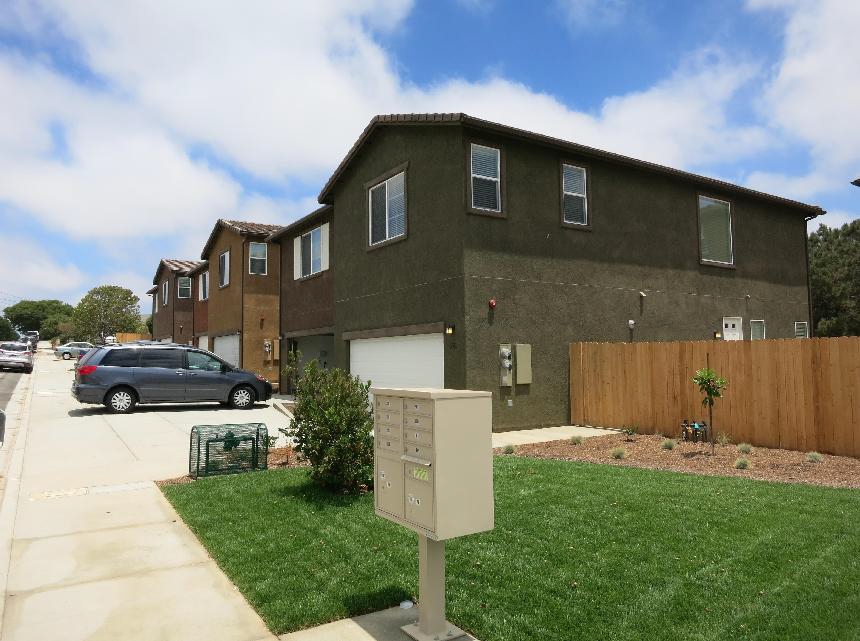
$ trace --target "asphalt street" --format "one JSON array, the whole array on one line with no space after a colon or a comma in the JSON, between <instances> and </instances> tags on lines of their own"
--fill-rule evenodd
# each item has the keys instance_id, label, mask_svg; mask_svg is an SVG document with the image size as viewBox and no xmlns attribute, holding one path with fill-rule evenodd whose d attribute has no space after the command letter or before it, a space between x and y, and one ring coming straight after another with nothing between
<instances>
[{"instance_id":1,"label":"asphalt street","mask_svg":"<svg viewBox=\"0 0 860 641\"><path fill-rule=\"evenodd\" d=\"M8 402L16 386L19 379L23 374L20 372L0 371L0 409L5 409Z\"/></svg>"}]
</instances>

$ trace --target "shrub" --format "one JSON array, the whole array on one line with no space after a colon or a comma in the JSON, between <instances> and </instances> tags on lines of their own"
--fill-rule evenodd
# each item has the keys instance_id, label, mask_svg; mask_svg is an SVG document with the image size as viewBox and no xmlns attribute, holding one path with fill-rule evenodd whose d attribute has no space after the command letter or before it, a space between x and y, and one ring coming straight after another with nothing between
<instances>
[{"instance_id":1,"label":"shrub","mask_svg":"<svg viewBox=\"0 0 860 641\"><path fill-rule=\"evenodd\" d=\"M628 441L633 441L633 437L638 433L638 427L634 425L635 426L622 426L622 433L626 435Z\"/></svg>"},{"instance_id":2,"label":"shrub","mask_svg":"<svg viewBox=\"0 0 860 641\"><path fill-rule=\"evenodd\" d=\"M510 444L504 446L503 451L504 454L513 454L515 450L514 446Z\"/></svg>"},{"instance_id":3,"label":"shrub","mask_svg":"<svg viewBox=\"0 0 860 641\"><path fill-rule=\"evenodd\" d=\"M730 436L724 432L720 432L716 438L717 443L722 446L726 446L732 443Z\"/></svg>"},{"instance_id":4,"label":"shrub","mask_svg":"<svg viewBox=\"0 0 860 641\"><path fill-rule=\"evenodd\" d=\"M582 443L584 441L583 440L582 436L572 436L570 439L570 443L574 445L578 445Z\"/></svg>"},{"instance_id":5,"label":"shrub","mask_svg":"<svg viewBox=\"0 0 860 641\"><path fill-rule=\"evenodd\" d=\"M745 454L749 454L752 452L753 448L750 443L742 443L738 445L738 450L743 453Z\"/></svg>"},{"instance_id":6,"label":"shrub","mask_svg":"<svg viewBox=\"0 0 860 641\"><path fill-rule=\"evenodd\" d=\"M748 459L741 457L743 458L738 458L735 462L734 467L741 470L749 468L750 466Z\"/></svg>"},{"instance_id":7,"label":"shrub","mask_svg":"<svg viewBox=\"0 0 860 641\"><path fill-rule=\"evenodd\" d=\"M620 460L626 458L626 451L623 447L618 447L611 450L611 455L613 459Z\"/></svg>"},{"instance_id":8,"label":"shrub","mask_svg":"<svg viewBox=\"0 0 860 641\"><path fill-rule=\"evenodd\" d=\"M368 397L370 383L363 383L340 368L322 369L314 360L306 365L296 384L296 402L290 434L294 439L295 447L309 462L311 479L324 488L347 493L358 492L363 486L370 487L373 479L373 420Z\"/></svg>"},{"instance_id":9,"label":"shrub","mask_svg":"<svg viewBox=\"0 0 860 641\"><path fill-rule=\"evenodd\" d=\"M665 450L672 450L674 449L676 444L674 440L668 438L663 440L661 444L661 448Z\"/></svg>"},{"instance_id":10,"label":"shrub","mask_svg":"<svg viewBox=\"0 0 860 641\"><path fill-rule=\"evenodd\" d=\"M820 463L823 459L822 455L816 451L812 451L806 454L806 461L813 463Z\"/></svg>"}]
</instances>

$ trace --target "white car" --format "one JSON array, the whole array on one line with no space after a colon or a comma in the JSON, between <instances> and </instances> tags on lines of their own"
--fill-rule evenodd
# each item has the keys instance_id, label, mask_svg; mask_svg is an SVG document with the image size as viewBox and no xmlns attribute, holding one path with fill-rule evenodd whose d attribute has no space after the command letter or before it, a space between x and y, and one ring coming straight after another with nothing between
<instances>
[{"instance_id":1,"label":"white car","mask_svg":"<svg viewBox=\"0 0 860 641\"><path fill-rule=\"evenodd\" d=\"M33 354L29 344L18 342L2 342L0 345L0 368L17 369L29 373L33 371Z\"/></svg>"}]
</instances>

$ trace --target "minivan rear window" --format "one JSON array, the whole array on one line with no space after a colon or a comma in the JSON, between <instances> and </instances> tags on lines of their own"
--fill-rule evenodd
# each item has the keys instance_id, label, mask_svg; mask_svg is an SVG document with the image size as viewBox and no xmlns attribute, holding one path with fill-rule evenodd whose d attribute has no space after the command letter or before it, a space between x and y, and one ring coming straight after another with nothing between
<instances>
[{"instance_id":1,"label":"minivan rear window","mask_svg":"<svg viewBox=\"0 0 860 641\"><path fill-rule=\"evenodd\" d=\"M115 349L108 351L100 363L101 366L130 367L137 367L140 354L140 349Z\"/></svg>"},{"instance_id":2,"label":"minivan rear window","mask_svg":"<svg viewBox=\"0 0 860 641\"><path fill-rule=\"evenodd\" d=\"M146 349L142 351L140 363L140 367L158 368L179 369L184 368L183 350L177 349L165 349L159 348L157 349Z\"/></svg>"}]
</instances>

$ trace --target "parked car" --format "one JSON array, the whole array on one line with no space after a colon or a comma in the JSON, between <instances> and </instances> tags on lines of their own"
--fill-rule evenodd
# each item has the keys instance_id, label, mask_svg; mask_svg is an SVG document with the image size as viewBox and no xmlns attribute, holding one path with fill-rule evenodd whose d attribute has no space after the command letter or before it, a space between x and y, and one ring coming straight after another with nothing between
<instances>
[{"instance_id":1,"label":"parked car","mask_svg":"<svg viewBox=\"0 0 860 641\"><path fill-rule=\"evenodd\" d=\"M30 373L33 369L33 353L29 344L21 342L2 342L0 345L0 369L15 369Z\"/></svg>"},{"instance_id":2,"label":"parked car","mask_svg":"<svg viewBox=\"0 0 860 641\"><path fill-rule=\"evenodd\" d=\"M67 360L73 358L78 359L89 350L96 346L87 342L71 342L64 345L58 346L55 350L55 357Z\"/></svg>"},{"instance_id":3,"label":"parked car","mask_svg":"<svg viewBox=\"0 0 860 641\"><path fill-rule=\"evenodd\" d=\"M130 413L138 403L191 403L215 401L240 409L249 409L258 401L268 400L272 394L272 385L262 376L234 367L207 351L179 344L132 343L126 344L99 346L86 353L75 366L75 378L70 392L80 403L103 404L113 413Z\"/></svg>"}]
</instances>

